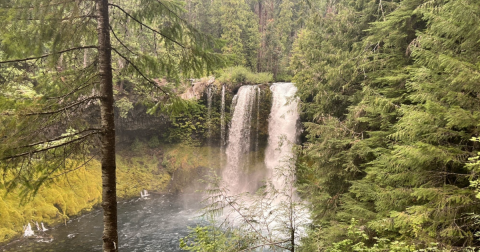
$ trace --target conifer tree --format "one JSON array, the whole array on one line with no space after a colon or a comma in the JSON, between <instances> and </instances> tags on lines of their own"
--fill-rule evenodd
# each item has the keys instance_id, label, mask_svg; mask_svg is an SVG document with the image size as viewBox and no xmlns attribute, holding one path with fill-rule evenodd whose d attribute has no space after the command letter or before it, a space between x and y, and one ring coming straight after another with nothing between
<instances>
[{"instance_id":1,"label":"conifer tree","mask_svg":"<svg viewBox=\"0 0 480 252\"><path fill-rule=\"evenodd\" d=\"M358 219L373 243L373 237L384 237L415 242L420 248L430 241L438 242L444 246L463 246L476 243L473 232L477 227L474 220L467 215L478 210L478 200L475 196L475 191L468 187L470 172L464 165L475 146L468 140L477 134L477 91L478 69L476 65L478 36L471 31L477 29L478 6L472 1L437 1L405 0L401 1L342 1L324 6L316 13L326 13L310 17L313 25L302 31L296 43L292 64L296 72L295 77L304 106L307 134L304 159L299 168L299 182L313 203L314 220L322 226L321 239L315 243L320 247L343 237L338 231L339 224L345 225L353 218Z\"/></svg>"},{"instance_id":2,"label":"conifer tree","mask_svg":"<svg viewBox=\"0 0 480 252\"><path fill-rule=\"evenodd\" d=\"M244 0L228 0L221 2L220 9L221 14L220 21L222 33L221 36L225 44L222 49L223 54L231 55L231 65L245 66L255 70L257 64L256 60L257 52L259 45L258 22L256 21L256 17Z\"/></svg>"},{"instance_id":3,"label":"conifer tree","mask_svg":"<svg viewBox=\"0 0 480 252\"><path fill-rule=\"evenodd\" d=\"M130 2L101 0L93 1L51 1L39 0L33 1L13 0L0 3L0 18L7 22L0 28L1 52L0 64L5 85L16 91L20 85L25 85L32 94L18 101L13 93L1 92L2 108L0 133L3 140L0 151L1 166L6 187L24 186L26 194L34 194L42 184L50 182L53 176L63 175L76 168L66 166L65 158L79 158L90 151L95 152L101 151L104 222L103 251L118 251L116 200L114 103L113 88L113 65L117 62L115 75L120 76L129 76L142 86L175 100L174 96L155 82L153 78L166 77L178 79L181 75L203 72L205 64L212 66L217 57L207 51L212 42L206 39L177 14L183 9L179 1L155 1L141 0ZM99 104L99 121L89 118L88 114L92 115ZM101 143L99 149L91 148L97 143L93 135L98 135Z\"/></svg>"}]
</instances>

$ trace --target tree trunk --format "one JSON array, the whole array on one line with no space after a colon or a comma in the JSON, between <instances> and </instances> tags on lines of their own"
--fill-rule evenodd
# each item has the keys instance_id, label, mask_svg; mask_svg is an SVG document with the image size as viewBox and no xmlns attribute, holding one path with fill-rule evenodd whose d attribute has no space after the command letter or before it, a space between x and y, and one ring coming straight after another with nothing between
<instances>
[{"instance_id":1,"label":"tree trunk","mask_svg":"<svg viewBox=\"0 0 480 252\"><path fill-rule=\"evenodd\" d=\"M114 252L118 251L117 218L116 185L115 137L114 112L113 105L114 101L113 96L113 87L111 57L111 46L109 28L108 0L96 0L97 15L98 27L97 25L98 43L98 63L100 80L101 110L101 124L102 128L101 143L102 157L101 161L102 171L102 204L104 215L103 250L106 252Z\"/></svg>"}]
</instances>

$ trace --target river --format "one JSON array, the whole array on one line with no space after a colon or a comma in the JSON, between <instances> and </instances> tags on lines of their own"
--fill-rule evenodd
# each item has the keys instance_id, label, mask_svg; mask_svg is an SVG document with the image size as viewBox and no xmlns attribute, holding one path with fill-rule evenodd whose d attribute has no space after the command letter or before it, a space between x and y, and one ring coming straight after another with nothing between
<instances>
[{"instance_id":1,"label":"river","mask_svg":"<svg viewBox=\"0 0 480 252\"><path fill-rule=\"evenodd\" d=\"M201 195L182 195L178 196L166 195L153 195L148 199L135 199L118 203L119 250L123 251L170 251L184 251L179 248L179 239L189 234L188 226L194 227L202 221L199 215L200 201ZM43 236L49 236L54 239L32 239L22 238L9 244L0 250L11 252L30 252L69 251L73 252L96 251L102 251L102 234L103 230L102 209L97 209L68 221L66 225L60 225L45 232ZM42 233L35 230L36 234Z\"/></svg>"}]
</instances>

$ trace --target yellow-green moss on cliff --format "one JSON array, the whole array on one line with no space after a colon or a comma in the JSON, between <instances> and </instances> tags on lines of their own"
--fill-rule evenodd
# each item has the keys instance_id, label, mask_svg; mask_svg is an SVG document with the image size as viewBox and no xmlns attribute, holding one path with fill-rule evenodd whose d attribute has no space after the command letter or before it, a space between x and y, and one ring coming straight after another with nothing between
<instances>
[{"instance_id":1,"label":"yellow-green moss on cliff","mask_svg":"<svg viewBox=\"0 0 480 252\"><path fill-rule=\"evenodd\" d=\"M40 188L36 196L24 204L20 204L20 199L19 195L20 189L16 189L6 195L5 188L0 188L0 220L0 242L6 241L23 232L23 226L29 223L34 224L34 222L44 222L47 226L64 221L70 216L76 215L83 211L87 211L100 202L101 196L101 175L99 161L93 160L86 165L66 175L61 175L47 185Z\"/></svg>"},{"instance_id":2,"label":"yellow-green moss on cliff","mask_svg":"<svg viewBox=\"0 0 480 252\"><path fill-rule=\"evenodd\" d=\"M16 189L7 194L5 188L0 187L0 243L9 240L23 232L23 226L30 222L33 226L34 222L43 222L48 226L63 222L71 217L90 210L101 201L101 166L99 161L92 160L84 166L65 175L62 175L40 188L36 196L23 205L19 196L20 189ZM161 191L165 190L171 178L169 174L162 168L161 163L156 156L147 154L130 158L120 154L117 158L117 193L119 198L139 197L141 189ZM83 163L74 164L75 161L68 160L72 167L79 166Z\"/></svg>"}]
</instances>

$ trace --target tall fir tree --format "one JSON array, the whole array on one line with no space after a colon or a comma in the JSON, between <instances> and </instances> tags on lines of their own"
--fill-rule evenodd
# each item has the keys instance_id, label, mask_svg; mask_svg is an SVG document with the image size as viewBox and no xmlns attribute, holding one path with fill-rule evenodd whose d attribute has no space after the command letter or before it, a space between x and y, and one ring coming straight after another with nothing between
<instances>
[{"instance_id":1,"label":"tall fir tree","mask_svg":"<svg viewBox=\"0 0 480 252\"><path fill-rule=\"evenodd\" d=\"M182 10L182 3L177 1L155 1L141 0L130 2L101 0L93 1L35 1L14 0L1 2L0 17L7 22L1 28L0 41L2 76L6 81L5 85L18 90L19 82L24 83L32 93L19 101L9 92L0 93L2 106L7 109L2 112L0 130L3 141L0 150L0 156L4 187L11 188L22 185L26 194L35 194L39 187L52 181L52 177L68 173L76 168L67 166L66 158L76 159L91 152L101 152L102 180L102 205L104 212L103 251L118 251L117 221L116 202L114 99L113 92L113 63L119 61L116 76L127 75L137 80L140 86L154 90L175 101L174 96L155 82L154 78L163 77L178 79L180 74L203 73L206 65L211 66L218 58L208 51L210 42L176 13ZM88 119L88 111L99 109L99 120ZM99 149L92 148L97 145L95 135L100 137ZM13 75L8 73L7 69L17 69ZM150 43L141 39L151 37Z\"/></svg>"},{"instance_id":2,"label":"tall fir tree","mask_svg":"<svg viewBox=\"0 0 480 252\"><path fill-rule=\"evenodd\" d=\"M478 210L478 200L473 189L468 187L470 172L464 165L475 146L468 140L477 134L477 87L478 69L475 64L477 36L473 31L477 29L478 6L472 1L437 1L405 0L401 1L341 1L323 6L318 15L310 17L313 25L302 31L296 43L292 63L300 95L305 105L304 113L307 141L298 173L300 186L312 202L314 221L322 227L318 232L321 238L315 242L318 248L346 237L337 230L342 225L347 225L352 217L357 219L370 237L370 242L374 243L373 237L405 240L420 247L427 246L428 242L438 242L444 247L472 245L477 243L473 234L477 224L467 215ZM463 17L456 22L454 16Z\"/></svg>"}]
</instances>

